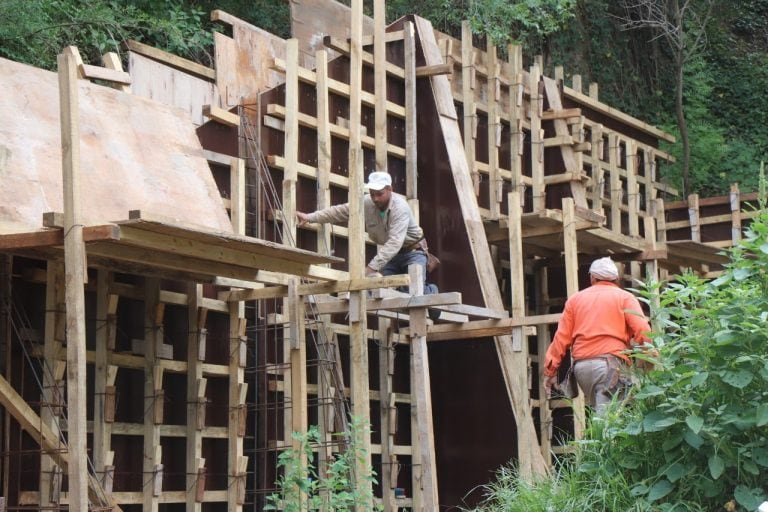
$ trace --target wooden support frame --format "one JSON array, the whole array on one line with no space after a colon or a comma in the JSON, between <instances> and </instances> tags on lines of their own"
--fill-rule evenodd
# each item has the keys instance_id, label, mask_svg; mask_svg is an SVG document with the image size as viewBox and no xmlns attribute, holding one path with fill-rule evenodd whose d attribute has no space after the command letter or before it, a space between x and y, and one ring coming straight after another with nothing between
<instances>
[{"instance_id":1,"label":"wooden support frame","mask_svg":"<svg viewBox=\"0 0 768 512\"><path fill-rule=\"evenodd\" d=\"M85 315L84 286L87 280L81 211L80 184L80 160L79 107L75 49L70 47L58 56L63 174L65 241L65 275L67 340L68 432L68 443L71 453L76 454L70 460L68 470L70 505L75 510L85 510L88 505L88 468L84 456L87 446L86 435Z\"/></svg>"}]
</instances>

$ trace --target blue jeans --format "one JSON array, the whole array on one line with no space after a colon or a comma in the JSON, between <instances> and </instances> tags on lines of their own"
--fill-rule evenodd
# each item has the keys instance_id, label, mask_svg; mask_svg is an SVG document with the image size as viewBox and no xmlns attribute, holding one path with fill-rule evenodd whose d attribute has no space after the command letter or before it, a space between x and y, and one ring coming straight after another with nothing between
<instances>
[{"instance_id":1,"label":"blue jeans","mask_svg":"<svg viewBox=\"0 0 768 512\"><path fill-rule=\"evenodd\" d=\"M431 283L426 282L427 272L426 268L427 262L427 256L425 252L417 250L396 254L381 270L381 274L385 276L400 274L408 274L408 267L412 264L418 264L422 266L424 278L424 294L426 295L439 293L436 285ZM400 287L400 291L408 292L407 287Z\"/></svg>"}]
</instances>

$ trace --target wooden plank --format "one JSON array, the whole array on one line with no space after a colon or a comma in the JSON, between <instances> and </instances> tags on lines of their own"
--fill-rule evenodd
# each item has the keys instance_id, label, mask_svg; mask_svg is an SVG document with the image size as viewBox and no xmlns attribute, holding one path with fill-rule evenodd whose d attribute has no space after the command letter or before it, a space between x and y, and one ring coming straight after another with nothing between
<instances>
[{"instance_id":1,"label":"wooden plank","mask_svg":"<svg viewBox=\"0 0 768 512\"><path fill-rule=\"evenodd\" d=\"M452 304L457 304L461 302L461 293L457 292L446 292L444 293L428 295L416 297L394 297L375 299L371 299L367 301L367 307L368 311L382 310L387 309L408 309L422 307L434 307ZM326 301L317 302L315 306L316 311L321 314L327 314L344 313L348 311L350 307L354 307L354 301L351 299L334 299Z\"/></svg>"},{"instance_id":2,"label":"wooden plank","mask_svg":"<svg viewBox=\"0 0 768 512\"><path fill-rule=\"evenodd\" d=\"M488 59L487 102L488 107L487 122L487 132L489 179L488 185L489 208L492 221L498 219L501 212L501 207L503 188L503 182L499 172L499 148L501 141L501 122L498 104L501 95L499 78L500 72L496 46L489 43L487 50Z\"/></svg>"},{"instance_id":3,"label":"wooden plank","mask_svg":"<svg viewBox=\"0 0 768 512\"><path fill-rule=\"evenodd\" d=\"M474 91L475 77L474 56L471 27L468 21L462 21L461 51L462 55L462 95L463 125L463 143L468 167L472 175L473 186L475 194L479 195L479 175L475 172L474 167L476 144L477 115L474 102Z\"/></svg>"},{"instance_id":4,"label":"wooden plank","mask_svg":"<svg viewBox=\"0 0 768 512\"><path fill-rule=\"evenodd\" d=\"M387 123L386 102L387 98L386 53L385 28L386 24L385 0L374 0L373 4L374 10L374 35L373 39L374 49L373 69L374 75L374 92L376 98L374 116L375 171L387 172Z\"/></svg>"},{"instance_id":5,"label":"wooden plank","mask_svg":"<svg viewBox=\"0 0 768 512\"><path fill-rule=\"evenodd\" d=\"M64 250L67 350L67 374L68 446L72 455L68 468L69 490L72 507L76 510L85 510L88 506L88 484L86 414L86 375L85 346L86 342L85 319L84 285L87 281L86 260L81 210L80 182L80 160L79 97L75 56L66 50L58 55L61 137L63 176L65 231Z\"/></svg>"},{"instance_id":6,"label":"wooden plank","mask_svg":"<svg viewBox=\"0 0 768 512\"><path fill-rule=\"evenodd\" d=\"M351 303L349 319L350 335L350 352L352 412L364 425L370 423L368 346L367 345L366 292L352 292L350 296ZM349 235L349 273L351 279L361 279L365 273L363 187L364 179L363 153L359 129L352 129L350 133L348 155L350 184L349 193L350 220L348 225ZM362 88L362 68L364 57L362 48L363 8L363 0L351 0L351 19L349 51L350 73L350 83L349 118L351 128L360 126L361 115L360 92ZM364 433L358 441L358 447L364 455L356 458L355 473L359 475L366 474L367 468L371 467L370 436ZM357 485L363 494L372 493L371 481L357 481Z\"/></svg>"},{"instance_id":7,"label":"wooden plank","mask_svg":"<svg viewBox=\"0 0 768 512\"><path fill-rule=\"evenodd\" d=\"M742 225L741 204L739 187L737 183L733 183L730 188L729 199L731 214L731 240L733 245L736 245L741 238Z\"/></svg>"},{"instance_id":8,"label":"wooden plank","mask_svg":"<svg viewBox=\"0 0 768 512\"><path fill-rule=\"evenodd\" d=\"M95 392L93 419L93 462L96 475L101 475L104 482L110 464L108 460L111 447L112 422L108 416L114 419L114 414L106 409L114 406L108 403L107 388L115 384L109 382L109 353L115 346L111 344L110 335L116 331L116 302L113 310L110 306L110 298L109 287L112 273L104 269L99 269L97 276L96 311L97 324L100 328L96 329L94 376L94 394Z\"/></svg>"},{"instance_id":9,"label":"wooden plank","mask_svg":"<svg viewBox=\"0 0 768 512\"><path fill-rule=\"evenodd\" d=\"M530 108L531 171L532 179L533 207L533 211L542 211L546 206L546 201L544 179L544 159L543 132L541 122L541 115L543 107L543 99L540 82L541 78L541 69L535 65L530 68L529 74Z\"/></svg>"},{"instance_id":10,"label":"wooden plank","mask_svg":"<svg viewBox=\"0 0 768 512\"><path fill-rule=\"evenodd\" d=\"M412 21L405 21L404 26L404 65L405 77L404 84L406 117L405 122L406 141L405 145L406 155L405 159L406 175L406 197L409 202L418 199L417 142L416 63L416 47L414 27ZM418 208L413 208L415 217L418 223Z\"/></svg>"},{"instance_id":11,"label":"wooden plank","mask_svg":"<svg viewBox=\"0 0 768 512\"><path fill-rule=\"evenodd\" d=\"M563 97L590 108L598 113L622 122L624 124L648 134L658 139L673 143L675 142L675 138L671 135L656 128L633 117L596 100L582 93L580 89L580 76L579 79L579 88L577 89L576 84L571 88L563 87ZM577 74L573 76L575 82Z\"/></svg>"},{"instance_id":12,"label":"wooden plank","mask_svg":"<svg viewBox=\"0 0 768 512\"><path fill-rule=\"evenodd\" d=\"M125 72L97 66L85 64L80 64L80 72L85 78L113 82L117 84L127 85L131 84L131 78L129 74Z\"/></svg>"},{"instance_id":13,"label":"wooden plank","mask_svg":"<svg viewBox=\"0 0 768 512\"><path fill-rule=\"evenodd\" d=\"M376 289L377 288L406 286L410 283L408 275L392 275L394 276L370 277L354 280L333 281L326 283L316 283L302 284L298 286L298 293L302 296ZM235 290L220 293L220 298L226 301L263 299L284 297L289 294L286 286L274 286L265 288L250 290Z\"/></svg>"},{"instance_id":14,"label":"wooden plank","mask_svg":"<svg viewBox=\"0 0 768 512\"><path fill-rule=\"evenodd\" d=\"M410 336L412 356L411 371L414 385L413 394L416 409L418 430L414 444L419 444L420 480L422 491L422 503L425 510L437 510L439 505L435 452L429 363L426 339L427 331L426 316L427 312L426 308L410 309ZM409 291L413 299L417 300L423 297L424 287L423 267L415 264L409 266L411 282Z\"/></svg>"},{"instance_id":15,"label":"wooden plank","mask_svg":"<svg viewBox=\"0 0 768 512\"><path fill-rule=\"evenodd\" d=\"M459 200L459 204L469 239L473 241L470 245L479 283L486 307L493 309L504 309L479 210L471 181L470 169L468 165L466 156L462 150L462 141L457 122L455 117L440 115L439 122ZM525 370L528 364L519 354L511 350L511 341L509 336L499 336L494 340L507 391L517 423L519 469L522 475L527 476L546 474L547 468L537 446L537 435L529 407ZM433 96L443 101L453 103L450 84L445 76L440 75L429 78ZM416 16L416 25L420 41L430 40L436 48L433 28L427 20ZM425 52L425 65L437 64L442 61L442 57L431 52Z\"/></svg>"},{"instance_id":16,"label":"wooden plank","mask_svg":"<svg viewBox=\"0 0 768 512\"><path fill-rule=\"evenodd\" d=\"M591 166L592 188L592 209L602 213L602 205L604 193L604 168L602 163L603 155L603 128L602 124L597 124L592 126L590 135L591 141Z\"/></svg>"},{"instance_id":17,"label":"wooden plank","mask_svg":"<svg viewBox=\"0 0 768 512\"><path fill-rule=\"evenodd\" d=\"M552 401L548 401L546 397L545 379L541 378L543 364L542 357L546 352L551 340L550 324L543 323L536 326L538 365L538 373L539 419L539 432L540 450L545 461L550 466L552 462L551 450L553 433L552 411L547 405L552 405ZM549 310L549 281L548 267L543 266L535 270L534 279L534 288L538 314L546 314Z\"/></svg>"},{"instance_id":18,"label":"wooden plank","mask_svg":"<svg viewBox=\"0 0 768 512\"><path fill-rule=\"evenodd\" d=\"M562 203L563 213L563 222L564 254L566 274L566 292L569 297L579 291L578 278L579 273L578 254L578 244L576 231L574 226L575 220L575 203L573 198L564 198ZM586 428L585 417L585 401L583 393L580 389L578 396L573 399L574 437L578 440L582 439L584 430ZM543 367L541 370L543 376Z\"/></svg>"},{"instance_id":19,"label":"wooden plank","mask_svg":"<svg viewBox=\"0 0 768 512\"><path fill-rule=\"evenodd\" d=\"M204 410L198 403L201 399L200 388L203 381L202 361L199 356L201 340L206 332L206 315L201 313L201 309L203 292L202 285L190 282L187 286L187 315L188 337L186 382L187 386L186 399L186 458L185 464L186 480L186 487L189 491L186 495L186 510L193 512L200 512L202 508L200 503L195 499L198 488L198 462L202 455L202 438L200 426L204 427L205 419L200 417Z\"/></svg>"},{"instance_id":20,"label":"wooden plank","mask_svg":"<svg viewBox=\"0 0 768 512\"><path fill-rule=\"evenodd\" d=\"M523 142L523 125L525 118L523 111L523 103L524 85L522 77L522 48L518 45L508 45L510 83L508 97L509 105L508 110L509 114L510 138L510 171L511 191L517 191L522 194L524 183L522 170Z\"/></svg>"},{"instance_id":21,"label":"wooden plank","mask_svg":"<svg viewBox=\"0 0 768 512\"><path fill-rule=\"evenodd\" d=\"M109 52L102 55L102 63L105 68L119 72L123 72L122 63L117 53L113 52ZM129 84L114 82L110 85L115 88L124 92L131 92L131 88ZM129 81L130 81L130 75L126 74Z\"/></svg>"},{"instance_id":22,"label":"wooden plank","mask_svg":"<svg viewBox=\"0 0 768 512\"><path fill-rule=\"evenodd\" d=\"M574 172L581 172L583 165L580 152L576 152L570 145L561 145L561 154L566 170ZM547 96L547 99L551 109L555 111L562 110L563 106L560 91L557 82L548 77L543 77L543 81ZM570 190L576 206L587 208L586 193L583 183L579 180L573 180L571 184ZM556 136L569 136L570 134L567 122L563 119L554 119L553 122Z\"/></svg>"},{"instance_id":23,"label":"wooden plank","mask_svg":"<svg viewBox=\"0 0 768 512\"><path fill-rule=\"evenodd\" d=\"M232 302L230 306L229 327L229 359L228 372L229 376L228 391L227 458L227 479L229 491L227 495L227 512L242 512L243 499L238 488L244 484L244 474L243 461L248 458L243 457L243 437L245 433L240 428L240 415L244 413L243 409L245 400L244 391L245 352L243 348L245 343L245 331L246 325L244 307L242 303Z\"/></svg>"},{"instance_id":24,"label":"wooden plank","mask_svg":"<svg viewBox=\"0 0 768 512\"><path fill-rule=\"evenodd\" d=\"M381 435L381 468L378 472L381 480L381 485L383 512L397 512L397 506L395 502L394 489L397 485L397 475L392 466L397 467L397 457L393 452L397 423L392 421L395 417L397 412L393 390L394 359L395 347L389 335L391 327L391 320L379 317L377 333L379 380L380 429ZM408 30L406 26L405 30L407 39Z\"/></svg>"},{"instance_id":25,"label":"wooden plank","mask_svg":"<svg viewBox=\"0 0 768 512\"><path fill-rule=\"evenodd\" d=\"M620 149L618 136L614 133L610 133L608 137L608 143L610 202L610 227L613 232L618 233L622 232L622 225L621 210L623 190L618 168Z\"/></svg>"},{"instance_id":26,"label":"wooden plank","mask_svg":"<svg viewBox=\"0 0 768 512\"><path fill-rule=\"evenodd\" d=\"M68 450L61 450L62 443L58 432L41 423L41 419L4 377L0 375L0 403L5 409L33 439L44 450L51 454L55 461L63 470L67 471L72 462L70 458L71 450L71 442ZM122 510L117 504L113 494L104 492L98 481L86 472L87 488L87 501L89 497L93 503L103 503L112 508L113 512L121 512ZM69 496L71 496L70 500L74 498L74 494L70 490Z\"/></svg>"},{"instance_id":27,"label":"wooden plank","mask_svg":"<svg viewBox=\"0 0 768 512\"><path fill-rule=\"evenodd\" d=\"M317 141L317 210L331 206L330 188L331 178L332 149L329 116L330 110L328 81L327 52L323 50L318 50L315 55L316 69ZM327 255L331 255L331 237L332 225L326 224L318 224L317 239L318 252ZM296 172L301 174L300 168Z\"/></svg>"},{"instance_id":28,"label":"wooden plank","mask_svg":"<svg viewBox=\"0 0 768 512\"><path fill-rule=\"evenodd\" d=\"M692 194L688 196L688 211L690 226L691 240L697 242L701 242L701 226L699 221L700 217L699 202L699 194Z\"/></svg>"},{"instance_id":29,"label":"wooden plank","mask_svg":"<svg viewBox=\"0 0 768 512\"><path fill-rule=\"evenodd\" d=\"M216 72L212 69L189 60L177 56L134 40L128 40L125 44L129 50L140 54L181 70L212 81L216 79Z\"/></svg>"},{"instance_id":30,"label":"wooden plank","mask_svg":"<svg viewBox=\"0 0 768 512\"><path fill-rule=\"evenodd\" d=\"M237 114L216 106L214 105L203 105L203 115L214 121L229 127L236 127L240 125L240 118Z\"/></svg>"},{"instance_id":31,"label":"wooden plank","mask_svg":"<svg viewBox=\"0 0 768 512\"><path fill-rule=\"evenodd\" d=\"M49 260L47 263L45 305L45 321L43 355L45 360L51 365L61 350L63 340L57 328L65 312L64 291L64 269L61 261ZM64 406L64 395L63 382L57 379L53 371L44 371L42 376L43 382L43 401L50 405L40 407L41 423L55 432L59 430L60 424L58 414L63 411L56 406ZM43 452L40 459L40 483L41 499L43 503L51 503L51 477L55 467L54 460L48 455Z\"/></svg>"},{"instance_id":32,"label":"wooden plank","mask_svg":"<svg viewBox=\"0 0 768 512\"><path fill-rule=\"evenodd\" d=\"M143 482L152 481L160 475L158 471L162 461L160 448L160 430L154 419L155 400L157 400L156 390L162 390L162 373L156 370L158 360L156 353L157 345L163 342L162 338L163 326L162 317L158 318L158 314L160 283L157 278L146 278L144 292L144 390L143 409L144 413L143 432ZM144 487L143 498L143 510L147 512L157 512L159 508L158 496L153 492L153 484ZM160 376L160 382L155 381Z\"/></svg>"},{"instance_id":33,"label":"wooden plank","mask_svg":"<svg viewBox=\"0 0 768 512\"><path fill-rule=\"evenodd\" d=\"M521 215L522 209L521 192L513 191L508 196L509 218L508 222L510 271L511 301L512 318L520 318L525 316L525 308L526 298L524 286L525 280L525 273L524 266L525 262L522 245L522 234ZM513 350L528 354L527 345L522 326L511 329Z\"/></svg>"}]
</instances>

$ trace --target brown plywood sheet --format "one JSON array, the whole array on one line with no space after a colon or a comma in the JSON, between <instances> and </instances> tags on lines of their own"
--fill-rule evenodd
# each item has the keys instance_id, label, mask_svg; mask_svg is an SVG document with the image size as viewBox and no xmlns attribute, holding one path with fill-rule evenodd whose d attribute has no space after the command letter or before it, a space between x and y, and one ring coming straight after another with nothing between
<instances>
[{"instance_id":1,"label":"brown plywood sheet","mask_svg":"<svg viewBox=\"0 0 768 512\"><path fill-rule=\"evenodd\" d=\"M201 125L208 120L203 115L202 110L204 105L219 105L218 93L215 83L189 74L133 52L129 52L129 67L132 79L131 92L135 95L154 100L161 103L179 108L185 111L195 125Z\"/></svg>"},{"instance_id":2,"label":"brown plywood sheet","mask_svg":"<svg viewBox=\"0 0 768 512\"><path fill-rule=\"evenodd\" d=\"M153 101L81 80L79 84L82 218L85 225L102 224L113 220L126 218L130 210L143 210L183 223L198 225L215 231L231 232L231 225L191 122L185 112ZM62 173L58 92L58 76L54 73L0 58L0 171L0 233L24 232L41 227L43 212L63 210Z\"/></svg>"},{"instance_id":3,"label":"brown plywood sheet","mask_svg":"<svg viewBox=\"0 0 768 512\"><path fill-rule=\"evenodd\" d=\"M224 107L230 107L241 104L254 104L259 93L285 82L284 75L270 69L271 61L275 58L285 59L285 40L226 13L222 13L220 20L232 25L232 39L220 33L214 34L217 83L221 96L221 101ZM302 54L299 59L301 67L310 68L314 66L314 58Z\"/></svg>"}]
</instances>

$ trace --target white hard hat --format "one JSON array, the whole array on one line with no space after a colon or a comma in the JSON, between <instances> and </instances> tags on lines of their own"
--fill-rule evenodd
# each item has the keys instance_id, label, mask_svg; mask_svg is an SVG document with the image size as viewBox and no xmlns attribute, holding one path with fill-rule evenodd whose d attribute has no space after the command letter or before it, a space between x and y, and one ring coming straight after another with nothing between
<instances>
[{"instance_id":1,"label":"white hard hat","mask_svg":"<svg viewBox=\"0 0 768 512\"><path fill-rule=\"evenodd\" d=\"M391 187L392 183L392 179L389 173L376 171L377 172L372 172L369 176L368 181L365 185L365 187L371 190L378 191L383 189L387 186Z\"/></svg>"}]
</instances>

